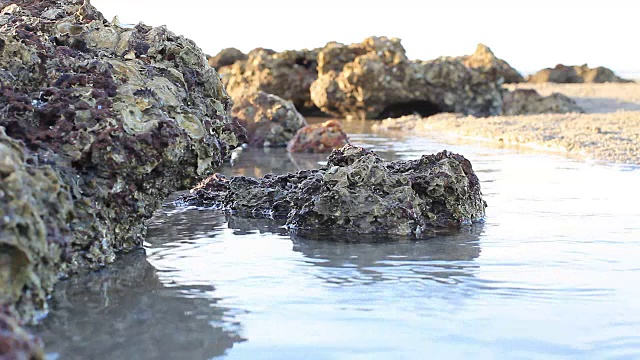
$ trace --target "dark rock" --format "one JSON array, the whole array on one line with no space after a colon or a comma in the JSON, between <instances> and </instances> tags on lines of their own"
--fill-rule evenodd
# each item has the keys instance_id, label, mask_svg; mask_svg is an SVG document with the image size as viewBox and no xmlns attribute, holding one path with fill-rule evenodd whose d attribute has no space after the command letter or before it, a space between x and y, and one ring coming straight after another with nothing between
<instances>
[{"instance_id":1,"label":"dark rock","mask_svg":"<svg viewBox=\"0 0 640 360\"><path fill-rule=\"evenodd\" d=\"M315 153L330 152L334 149L340 148L348 143L348 136L342 129L341 123L336 120L331 120L318 124L308 125L300 129L291 140L287 146L288 152L311 152Z\"/></svg>"},{"instance_id":2,"label":"dark rock","mask_svg":"<svg viewBox=\"0 0 640 360\"><path fill-rule=\"evenodd\" d=\"M215 175L204 181L190 193L178 199L178 203L200 206L217 206L241 215L286 219L286 225L292 229L337 232L344 232L352 234L383 234L423 238L456 231L462 225L481 220L484 216L486 204L482 199L479 182L469 161L462 156L445 151L434 155L426 155L418 160L385 162L375 154L362 148L347 145L332 152L325 167L318 169L277 176L269 174L260 179L239 176L228 179L220 175Z\"/></svg>"},{"instance_id":3,"label":"dark rock","mask_svg":"<svg viewBox=\"0 0 640 360\"><path fill-rule=\"evenodd\" d=\"M46 358L43 349L43 343L40 339L31 335L21 327L19 322L16 318L16 314L4 306L0 305L0 359L23 359L38 360Z\"/></svg>"},{"instance_id":4,"label":"dark rock","mask_svg":"<svg viewBox=\"0 0 640 360\"><path fill-rule=\"evenodd\" d=\"M536 83L552 82L555 83L594 83L617 82L625 83L631 81L619 77L611 70L605 67L589 68L586 64L579 66L567 66L559 64L552 68L548 68L541 70L534 74L527 77L527 82Z\"/></svg>"},{"instance_id":5,"label":"dark rock","mask_svg":"<svg viewBox=\"0 0 640 360\"><path fill-rule=\"evenodd\" d=\"M284 147L293 138L297 131L307 125L303 116L299 113L291 102L274 95L259 91L254 93L245 94L238 99L234 104L232 110L232 115L235 121L236 121L247 130L247 142L250 146L261 147Z\"/></svg>"},{"instance_id":6,"label":"dark rock","mask_svg":"<svg viewBox=\"0 0 640 360\"><path fill-rule=\"evenodd\" d=\"M571 98L559 93L553 93L552 95L544 97L538 94L537 91L530 89L517 89L513 91L505 93L503 100L503 115L521 115L551 113L566 113L573 112L580 113L585 112Z\"/></svg>"},{"instance_id":7,"label":"dark rock","mask_svg":"<svg viewBox=\"0 0 640 360\"><path fill-rule=\"evenodd\" d=\"M226 48L222 50L216 55L208 58L208 65L218 70L223 67L229 66L234 64L235 62L245 60L249 57L236 48Z\"/></svg>"},{"instance_id":8,"label":"dark rock","mask_svg":"<svg viewBox=\"0 0 640 360\"><path fill-rule=\"evenodd\" d=\"M145 234L145 222L168 194L191 186L197 178L208 176L237 142L229 112L231 102L214 70L208 66L204 54L194 43L161 27L154 28L140 24L132 28L124 28L109 22L86 0L39 1L15 0L0 9L0 169L0 303L17 312L20 320L31 321L41 315L53 285L59 277L87 269L98 268L113 261L115 251L140 247Z\"/></svg>"},{"instance_id":9,"label":"dark rock","mask_svg":"<svg viewBox=\"0 0 640 360\"><path fill-rule=\"evenodd\" d=\"M467 67L476 69L494 77L504 83L517 83L524 82L522 75L505 61L496 57L489 47L483 44L478 44L477 48L474 54L462 57L463 62Z\"/></svg>"},{"instance_id":10,"label":"dark rock","mask_svg":"<svg viewBox=\"0 0 640 360\"><path fill-rule=\"evenodd\" d=\"M408 61L399 39L391 39L384 37L370 37L360 44L345 45L332 43L318 53L318 79L311 85L311 99L322 111L336 116L361 119L395 117L417 113L425 117L440 112L458 112L478 116L498 115L501 111L502 101L499 82L495 75L467 67L460 58L441 58L430 61Z\"/></svg>"}]
</instances>

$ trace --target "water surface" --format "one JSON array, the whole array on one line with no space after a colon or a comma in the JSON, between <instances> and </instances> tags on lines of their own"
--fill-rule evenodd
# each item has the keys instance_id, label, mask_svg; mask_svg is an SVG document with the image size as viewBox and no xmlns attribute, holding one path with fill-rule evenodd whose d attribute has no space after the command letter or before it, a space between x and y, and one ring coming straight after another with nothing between
<instances>
[{"instance_id":1,"label":"water surface","mask_svg":"<svg viewBox=\"0 0 640 360\"><path fill-rule=\"evenodd\" d=\"M38 330L53 358L68 359L96 358L201 359L221 357L232 359L420 359L430 356L445 358L640 358L640 189L640 169L630 166L580 162L544 154L528 153L468 144L453 144L448 140L370 132L368 123L346 123L353 143L375 150L388 160L411 159L445 149L461 153L472 161L488 203L486 223L463 229L460 234L417 242L360 244L313 240L292 236L270 221L232 217L213 210L166 206L150 221L145 253L128 254L116 267L61 283L53 297L51 315ZM281 149L242 151L220 172L253 176L317 167L325 156L291 156Z\"/></svg>"}]
</instances>

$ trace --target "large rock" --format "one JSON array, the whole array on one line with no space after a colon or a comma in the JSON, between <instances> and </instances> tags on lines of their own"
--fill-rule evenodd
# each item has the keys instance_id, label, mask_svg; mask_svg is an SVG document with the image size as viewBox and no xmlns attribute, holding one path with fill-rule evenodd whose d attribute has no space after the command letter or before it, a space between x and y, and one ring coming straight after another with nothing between
<instances>
[{"instance_id":1,"label":"large rock","mask_svg":"<svg viewBox=\"0 0 640 360\"><path fill-rule=\"evenodd\" d=\"M267 49L257 49L250 52L247 60L235 62L232 66L226 67L222 75L227 90L235 102L246 93L254 93L260 91L276 95L292 102L301 113L311 113L317 110L311 100L309 89L311 85L317 78L316 68L317 64L317 50L286 51L277 53Z\"/></svg>"},{"instance_id":2,"label":"large rock","mask_svg":"<svg viewBox=\"0 0 640 360\"><path fill-rule=\"evenodd\" d=\"M631 81L619 77L611 70L605 67L589 68L586 64L578 66L567 66L559 64L552 68L548 68L541 70L534 74L527 77L527 81L533 83L542 83L546 82L561 83L594 83L617 82L629 82Z\"/></svg>"},{"instance_id":3,"label":"large rock","mask_svg":"<svg viewBox=\"0 0 640 360\"><path fill-rule=\"evenodd\" d=\"M478 44L477 48L474 54L462 57L463 62L467 67L476 69L483 72L490 74L504 83L519 83L524 81L522 75L505 61L496 57L489 47L483 44Z\"/></svg>"},{"instance_id":4,"label":"large rock","mask_svg":"<svg viewBox=\"0 0 640 360\"><path fill-rule=\"evenodd\" d=\"M318 124L308 125L300 129L291 140L287 146L288 151L296 153L302 152L315 153L331 152L332 150L340 148L348 143L348 135L343 131L341 123L334 119Z\"/></svg>"},{"instance_id":5,"label":"large rock","mask_svg":"<svg viewBox=\"0 0 640 360\"><path fill-rule=\"evenodd\" d=\"M505 93L503 100L503 115L524 115L550 113L568 113L572 112L581 113L585 111L578 106L574 100L562 94L557 93L544 97L538 94L538 92L532 89L517 89L513 91Z\"/></svg>"},{"instance_id":6,"label":"large rock","mask_svg":"<svg viewBox=\"0 0 640 360\"><path fill-rule=\"evenodd\" d=\"M210 66L218 70L223 67L229 66L234 64L235 62L245 60L247 59L247 55L235 48L226 48L222 50L216 55L207 58L209 66Z\"/></svg>"},{"instance_id":7,"label":"large rock","mask_svg":"<svg viewBox=\"0 0 640 360\"><path fill-rule=\"evenodd\" d=\"M221 207L246 216L259 216L286 220L286 225L298 231L308 230L340 234L349 233L348 239L357 239L358 234L383 234L423 238L455 231L462 225L481 220L484 216L486 204L482 199L479 182L469 161L462 156L445 151L434 155L426 155L418 160L385 162L375 154L362 148L348 145L332 152L324 168L277 176L269 174L260 179L239 176L228 179L220 175L215 175L204 181L189 194L180 198L177 202L184 204Z\"/></svg>"},{"instance_id":8,"label":"large rock","mask_svg":"<svg viewBox=\"0 0 640 360\"><path fill-rule=\"evenodd\" d=\"M298 130L307 125L303 116L299 113L291 102L274 95L258 91L259 92L245 94L233 105L232 114L233 118L247 130L247 142L250 146L259 147L284 147L294 136Z\"/></svg>"},{"instance_id":9,"label":"large rock","mask_svg":"<svg viewBox=\"0 0 640 360\"><path fill-rule=\"evenodd\" d=\"M501 112L502 100L499 80L491 74L465 66L463 59L444 57L430 61L408 61L399 39L391 39L384 37L370 37L360 44L346 45L331 43L318 53L318 79L311 85L311 96L314 103L323 111L339 117L358 118L375 118L396 117L413 113L418 113L425 116L441 112L458 112L479 116L497 115Z\"/></svg>"},{"instance_id":10,"label":"large rock","mask_svg":"<svg viewBox=\"0 0 640 360\"><path fill-rule=\"evenodd\" d=\"M124 28L108 22L87 0L39 1L15 0L0 9L0 196L0 303L18 314L22 321L31 321L43 314L47 297L58 277L86 269L100 267L113 261L115 251L141 246L145 233L144 220L149 218L167 195L177 190L190 187L196 179L210 174L237 141L228 112L232 103L214 70L208 66L204 54L194 43L161 27L155 28L140 24L132 28Z\"/></svg>"}]
</instances>

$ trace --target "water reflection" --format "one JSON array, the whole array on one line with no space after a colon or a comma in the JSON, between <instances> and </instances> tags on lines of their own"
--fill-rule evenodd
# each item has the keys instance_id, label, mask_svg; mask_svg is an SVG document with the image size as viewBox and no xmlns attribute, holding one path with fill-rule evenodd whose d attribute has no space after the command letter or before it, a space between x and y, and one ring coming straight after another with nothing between
<instances>
[{"instance_id":1,"label":"water reflection","mask_svg":"<svg viewBox=\"0 0 640 360\"><path fill-rule=\"evenodd\" d=\"M286 148L243 148L235 151L230 162L226 163L217 171L228 176L246 176L259 178L269 173L278 174L283 174L303 170L319 168L326 161L328 154L309 154L305 153L297 154L291 154L287 152Z\"/></svg>"},{"instance_id":2,"label":"water reflection","mask_svg":"<svg viewBox=\"0 0 640 360\"><path fill-rule=\"evenodd\" d=\"M147 262L144 251L140 250L120 257L117 263L98 272L77 276L58 284L50 304L54 310L43 324L33 330L44 339L47 351L55 353L62 359L203 359L222 355L236 343L244 340L238 333L240 325L227 315L228 309L216 306L216 300L209 296L214 290L212 286L191 286L187 288L162 284L154 267Z\"/></svg>"}]
</instances>

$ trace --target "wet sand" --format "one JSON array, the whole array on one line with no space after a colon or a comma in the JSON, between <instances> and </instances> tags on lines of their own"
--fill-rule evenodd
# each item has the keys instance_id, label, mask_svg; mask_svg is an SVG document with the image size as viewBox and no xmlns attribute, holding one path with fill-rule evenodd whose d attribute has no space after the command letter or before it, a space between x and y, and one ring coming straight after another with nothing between
<instances>
[{"instance_id":1,"label":"wet sand","mask_svg":"<svg viewBox=\"0 0 640 360\"><path fill-rule=\"evenodd\" d=\"M571 97L585 110L586 114L552 114L517 116L501 116L485 118L478 118L453 114L440 114L427 118L409 117L399 120L385 120L373 128L405 131L410 130L425 133L437 132L454 134L459 137L491 142L496 144L531 148L545 151L558 152L571 157L640 165L640 82L629 84L530 84L508 85L507 88L532 88L544 95L559 92Z\"/></svg>"}]
</instances>

